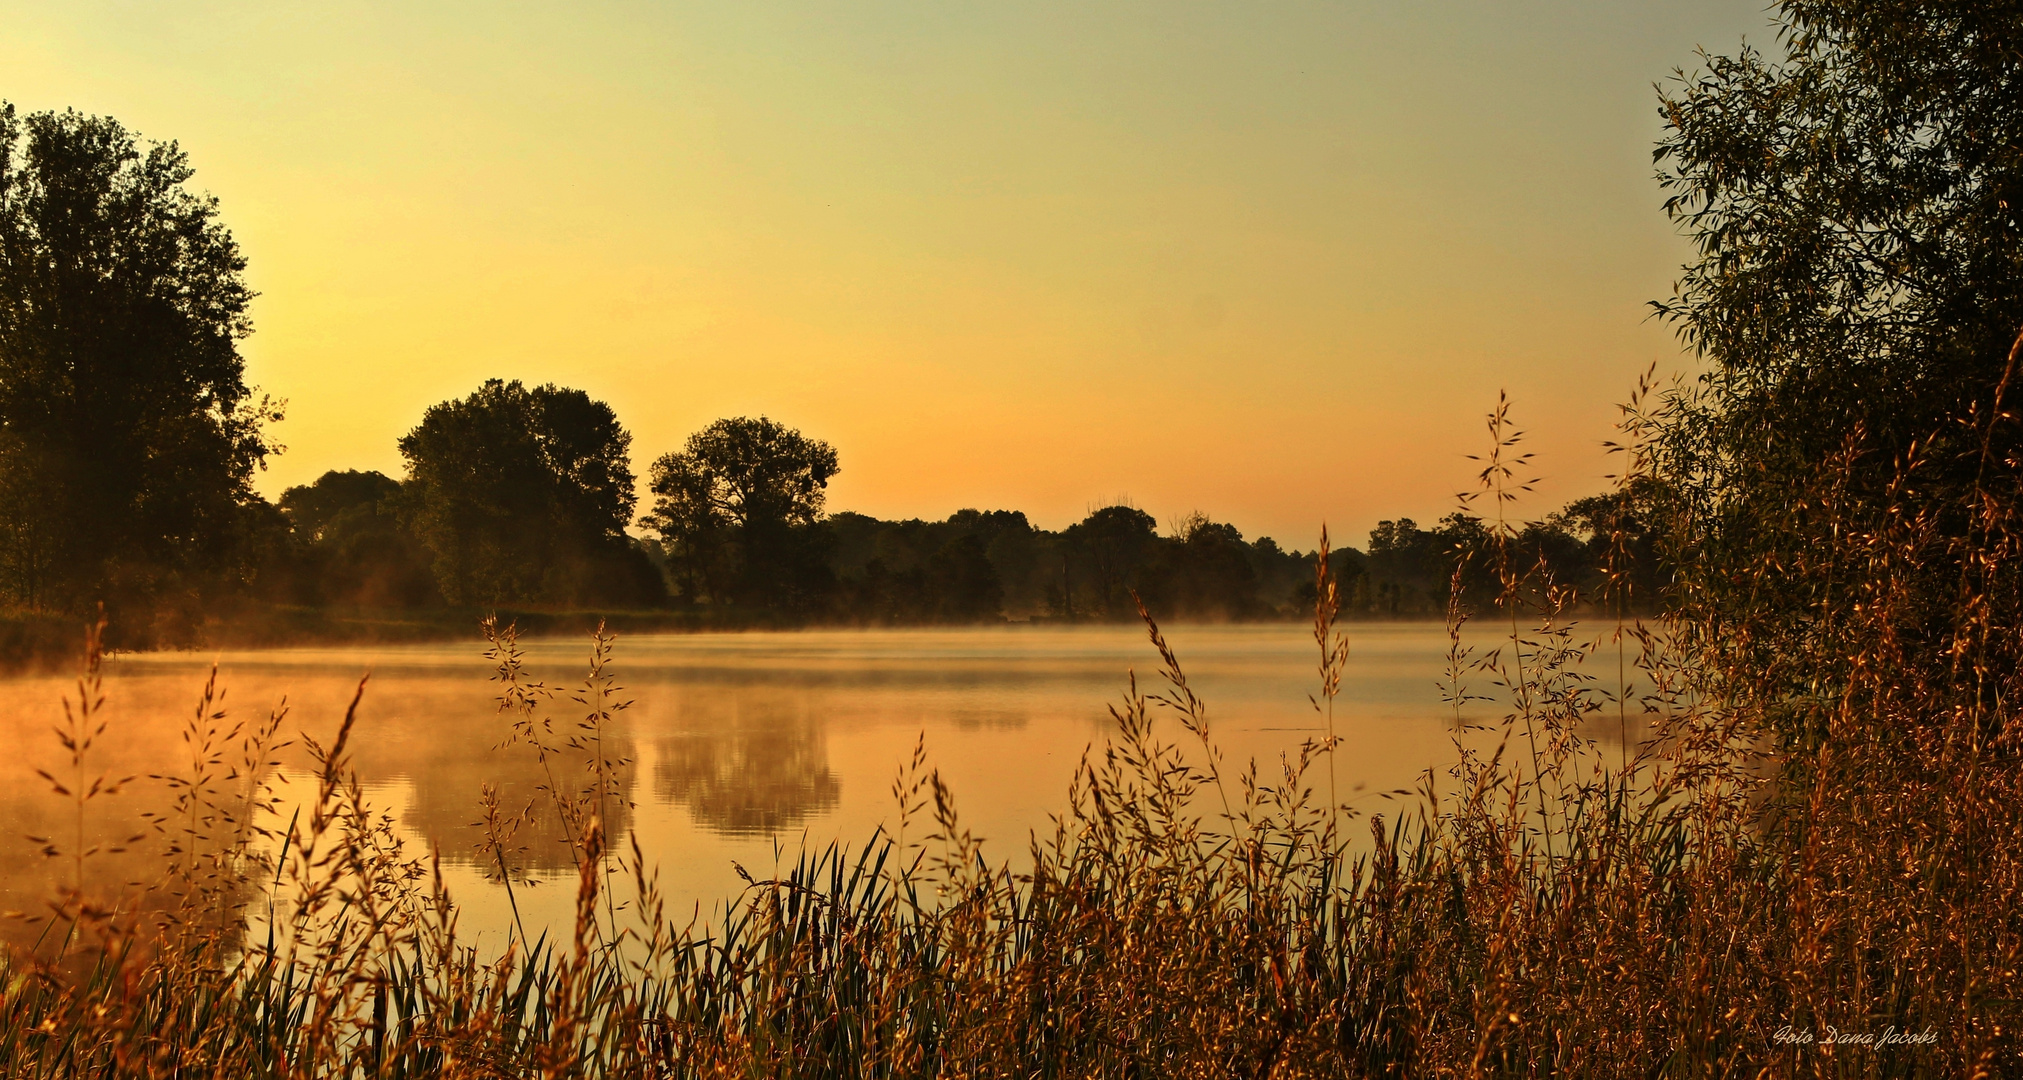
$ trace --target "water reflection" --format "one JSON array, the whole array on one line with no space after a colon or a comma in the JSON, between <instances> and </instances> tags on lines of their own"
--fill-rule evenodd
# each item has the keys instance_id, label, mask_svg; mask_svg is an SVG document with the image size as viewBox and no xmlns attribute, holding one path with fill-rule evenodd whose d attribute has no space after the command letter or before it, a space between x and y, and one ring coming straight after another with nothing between
<instances>
[{"instance_id":1,"label":"water reflection","mask_svg":"<svg viewBox=\"0 0 2023 1080\"><path fill-rule=\"evenodd\" d=\"M634 637L618 642L615 667L633 703L604 732L607 756L624 761L608 811L609 834L619 846L632 839L664 870L670 899L709 907L741 889L732 861L758 871L803 843L862 842L896 817L888 795L895 772L924 733L931 762L954 791L964 824L1010 858L1060 808L1081 751L1108 731L1106 711L1134 667L1149 688L1156 663L1140 632L1128 626ZM587 756L573 751L542 760L529 746L508 744L512 729L475 643L234 653L218 657L233 719L260 716L286 697L291 729L329 740L362 673L372 672L350 748L371 801L396 816L416 852L439 852L470 929L507 923L503 896L484 880L480 793L490 784L508 811L534 805L534 822L515 839L521 869L562 886L519 896L526 920L567 923L573 893L568 838L543 789L588 784ZM1437 626L1351 627L1354 650L1336 717L1350 747L1340 760L1343 791L1409 788L1424 769L1453 760L1452 741L1437 691L1446 640ZM1320 731L1310 704L1314 645L1299 626L1177 627L1171 635L1198 691L1208 699L1218 741L1228 759L1273 761ZM47 729L60 716L65 679L15 679L0 704L0 734L22 750L0 790L0 909L32 907L65 877L16 837L60 826L64 808L35 787L32 770L59 756ZM126 658L110 667L104 770L146 777L181 753L178 737L212 657L167 654ZM166 798L162 784L145 780L93 812L93 839L109 839ZM159 878L165 838L156 835L138 852L87 869L94 889ZM533 675L563 688L582 678L587 641L530 642ZM572 734L585 709L560 692L543 710L557 743ZM283 768L302 771L299 743Z\"/></svg>"},{"instance_id":2,"label":"water reflection","mask_svg":"<svg viewBox=\"0 0 2023 1080\"><path fill-rule=\"evenodd\" d=\"M360 756L357 762L362 774L383 784L395 776L406 779L408 797L401 822L425 838L452 864L477 864L491 861L481 809L485 787L492 787L503 817L525 816L529 823L519 830L508 850L519 853L514 861L521 869L558 871L573 868L571 829L557 816L551 790L569 798L589 798L595 789L593 754L583 749L563 747L543 759L529 746L500 744L474 753L470 748L486 736L476 731L468 742L430 740L421 744L420 752L393 763L376 754ZM616 797L606 800L601 812L610 836L623 837L632 829L631 761L637 749L629 737L607 738L604 754L621 764L615 771Z\"/></svg>"},{"instance_id":3,"label":"water reflection","mask_svg":"<svg viewBox=\"0 0 2023 1080\"><path fill-rule=\"evenodd\" d=\"M658 740L653 772L656 796L682 806L704 827L726 835L768 835L795 828L839 805L842 783L829 765L826 741L819 722L808 713L805 695L740 687L727 694L689 699L683 715L684 729Z\"/></svg>"}]
</instances>

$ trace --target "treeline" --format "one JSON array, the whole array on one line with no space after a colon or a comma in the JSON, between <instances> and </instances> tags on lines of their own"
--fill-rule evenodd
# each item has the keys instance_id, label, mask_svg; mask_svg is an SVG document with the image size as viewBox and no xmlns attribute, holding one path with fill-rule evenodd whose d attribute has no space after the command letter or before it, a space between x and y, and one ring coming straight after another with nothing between
<instances>
[{"instance_id":1,"label":"treeline","mask_svg":"<svg viewBox=\"0 0 2023 1080\"><path fill-rule=\"evenodd\" d=\"M997 618L1099 621L1135 619L1137 599L1161 619L1244 620L1312 617L1316 552L1283 547L1268 535L1249 542L1237 527L1194 513L1160 530L1151 515L1130 506L1109 506L1058 532L1033 527L1021 512L962 510L943 521L887 522L848 512L831 517L839 618L881 624L979 621ZM1350 617L1417 618L1444 614L1457 567L1461 571L1462 602L1472 608L1491 606L1501 592L1499 556L1530 577L1561 583L1594 603L1608 596L1656 596L1655 566L1641 534L1620 535L1626 499L1602 496L1577 501L1561 514L1523 529L1501 553L1482 522L1457 512L1426 529L1409 519L1380 522L1363 548L1345 547L1330 553L1344 613ZM1610 567L1624 580L1612 586Z\"/></svg>"},{"instance_id":2,"label":"treeline","mask_svg":"<svg viewBox=\"0 0 2023 1080\"><path fill-rule=\"evenodd\" d=\"M701 625L927 625L1039 620L1066 622L1134 620L1138 601L1162 619L1247 620L1306 617L1314 609L1314 555L1195 513L1160 526L1150 514L1126 504L1101 507L1059 532L1037 527L1021 511L964 509L941 521L885 521L854 512L824 513L826 487L841 466L833 447L763 417L720 420L650 466L653 505L630 535L630 439L607 406L573 390L493 381L466 399L436 405L400 444L409 468L405 482L373 472L334 472L284 493L278 505L289 532L260 579L267 599L289 604L366 607L590 607L679 611ZM1458 512L1427 529L1408 519L1381 522L1365 546L1331 553L1344 612L1353 617L1428 617L1443 614L1458 570L1463 603L1488 605L1501 593L1505 569L1589 595L1655 595L1654 565L1624 496L1588 497L1496 546L1485 523Z\"/></svg>"},{"instance_id":3,"label":"treeline","mask_svg":"<svg viewBox=\"0 0 2023 1080\"><path fill-rule=\"evenodd\" d=\"M238 342L251 332L244 259L211 199L186 190L192 168L175 144L144 145L115 121L68 112L21 116L0 105L0 600L16 628L62 624L103 604L114 620L110 640L123 646L194 641L207 625L253 625L275 612L449 612L488 608L672 612L693 625L938 624L1037 619L1072 621L1131 619L1137 597L1163 618L1268 619L1311 611L1312 556L1196 513L1165 526L1133 506L1104 506L1059 532L1036 527L1017 510L962 510L944 521L887 521L825 510L826 487L840 467L835 448L763 417L722 419L649 463L650 506L638 506L631 439L611 406L575 389L497 380L427 410L398 444L405 475L335 470L268 503L251 481L281 448L270 432L285 408L247 384ZM1457 566L1470 603L1495 595L1482 525L1456 514L1427 529L1405 519L1381 524L1364 548L1334 554L1348 613L1410 618L1440 613ZM1609 551L1637 553L1622 543L1625 501L1578 502L1502 551L1550 568L1554 579L1596 594Z\"/></svg>"}]
</instances>

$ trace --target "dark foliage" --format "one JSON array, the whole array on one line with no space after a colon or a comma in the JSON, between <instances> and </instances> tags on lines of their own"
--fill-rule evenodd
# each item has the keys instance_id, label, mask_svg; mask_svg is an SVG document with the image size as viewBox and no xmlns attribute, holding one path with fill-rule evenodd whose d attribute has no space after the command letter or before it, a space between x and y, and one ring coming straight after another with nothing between
<instances>
[{"instance_id":1,"label":"dark foliage","mask_svg":"<svg viewBox=\"0 0 2023 1080\"><path fill-rule=\"evenodd\" d=\"M690 437L681 451L664 454L653 463L649 476L655 506L641 522L661 540L681 595L690 601L760 613L803 615L818 611L835 587L829 564L830 534L818 527L826 485L839 469L834 448L768 419L743 417L723 419Z\"/></svg>"},{"instance_id":2,"label":"dark foliage","mask_svg":"<svg viewBox=\"0 0 2023 1080\"><path fill-rule=\"evenodd\" d=\"M1457 596L1464 610L1481 612L1492 608L1505 591L1503 570L1514 571L1533 594L1555 587L1572 588L1578 604L1595 605L1607 596L1607 567L1614 535L1596 525L1597 517L1618 503L1618 496L1606 495L1577 500L1544 521L1524 524L1499 544L1483 521L1458 511L1447 516L1432 529L1421 529L1411 518L1380 522L1372 534L1359 571L1346 564L1340 570L1344 614L1389 617L1433 617L1445 611L1450 595ZM1623 545L1620 566L1633 566L1643 580L1657 573L1644 548ZM1532 595L1525 602L1543 603L1543 595Z\"/></svg>"},{"instance_id":3,"label":"dark foliage","mask_svg":"<svg viewBox=\"0 0 2023 1080\"><path fill-rule=\"evenodd\" d=\"M844 621L879 625L1014 620L1106 621L1134 619L1139 599L1156 617L1203 621L1297 618L1315 604L1312 554L1281 549L1269 536L1247 543L1239 529L1196 512L1178 521L1162 536L1150 516L1130 507L1105 507L1060 533L1033 528L1021 512L962 510L943 522L887 522L846 511L826 519L839 586L832 609ZM1349 547L1332 551L1330 562L1344 617L1427 618L1443 615L1455 568L1460 565L1463 608L1480 611L1493 605L1502 590L1488 533L1480 523L1457 512L1429 531L1406 519L1382 522L1372 535L1368 554ZM1503 549L1531 581L1570 585L1579 597L1600 601L1610 587L1602 568L1613 541L1607 525L1621 498L1600 496L1578 501L1546 523L1528 525ZM1621 545L1623 562L1644 580L1655 577L1649 536L1637 531Z\"/></svg>"},{"instance_id":4,"label":"dark foliage","mask_svg":"<svg viewBox=\"0 0 2023 1080\"><path fill-rule=\"evenodd\" d=\"M329 471L312 484L286 489L278 505L287 518L294 542L281 572L283 596L295 604L376 608L415 608L443 603L432 571L430 550L400 521L401 484L377 471Z\"/></svg>"},{"instance_id":5,"label":"dark foliage","mask_svg":"<svg viewBox=\"0 0 2023 1080\"><path fill-rule=\"evenodd\" d=\"M1698 386L1673 394L1652 416L1658 492L1676 544L1674 605L1688 611L1712 648L1743 651L1763 693L1816 700L1857 673L1783 665L1846 627L1848 609L1897 611L1908 663L1921 664L1960 646L1932 628L1948 619L1944 598L1980 591L1990 604L1988 641L1949 659L1981 667L1988 695L2019 667L2014 642L2023 618L2012 576L1987 559L1984 539L2018 508L2018 429L2008 419L2023 306L2023 27L2023 8L2011 3L1793 2L1780 5L1786 25L1781 60L1750 51L1707 59L1704 71L1670 90L1662 105L1669 130L1657 153L1670 213L1699 249L1662 311L1708 362ZM1846 535L1891 536L1918 529L1923 579L1898 586L1939 606L1879 605L1866 555L1847 563Z\"/></svg>"},{"instance_id":6,"label":"dark foliage","mask_svg":"<svg viewBox=\"0 0 2023 1080\"><path fill-rule=\"evenodd\" d=\"M244 581L258 534L272 522L249 487L253 472L277 449L264 431L281 410L248 388L237 343L250 332L244 257L217 216L216 200L186 190L192 167L175 143L144 145L114 120L69 112L20 115L0 104L0 594L31 610L80 611L101 600L138 612L156 604L193 606L196 596Z\"/></svg>"},{"instance_id":7,"label":"dark foliage","mask_svg":"<svg viewBox=\"0 0 2023 1080\"><path fill-rule=\"evenodd\" d=\"M1098 509L1062 533L1066 554L1064 616L1124 620L1136 614L1132 588L1154 556L1156 544L1156 523L1148 513L1131 506L1111 506Z\"/></svg>"},{"instance_id":8,"label":"dark foliage","mask_svg":"<svg viewBox=\"0 0 2023 1080\"><path fill-rule=\"evenodd\" d=\"M658 571L625 533L636 498L627 454L631 438L607 405L578 390L490 380L466 399L434 405L398 444L410 471L401 495L406 524L432 553L435 576L444 598L459 606L513 603L649 606L664 597Z\"/></svg>"},{"instance_id":9,"label":"dark foliage","mask_svg":"<svg viewBox=\"0 0 2023 1080\"><path fill-rule=\"evenodd\" d=\"M1156 545L1150 564L1144 568L1141 595L1150 611L1167 618L1218 620L1258 618L1278 614L1261 596L1256 553L1234 526L1215 522L1197 512L1176 523L1173 534Z\"/></svg>"},{"instance_id":10,"label":"dark foliage","mask_svg":"<svg viewBox=\"0 0 2023 1080\"><path fill-rule=\"evenodd\" d=\"M837 514L822 526L835 537L838 614L847 621L878 625L992 622L1003 618L1006 606L1005 575L991 555L1012 550L1002 537L1014 529L1031 535L1023 514L966 510L939 524L920 521L884 522L854 513Z\"/></svg>"}]
</instances>

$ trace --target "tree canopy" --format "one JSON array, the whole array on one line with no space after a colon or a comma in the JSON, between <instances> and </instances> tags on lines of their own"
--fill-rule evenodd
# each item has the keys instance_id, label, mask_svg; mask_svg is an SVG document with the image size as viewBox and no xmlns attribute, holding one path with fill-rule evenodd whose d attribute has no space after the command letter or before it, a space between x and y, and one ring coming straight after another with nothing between
<instances>
[{"instance_id":1,"label":"tree canopy","mask_svg":"<svg viewBox=\"0 0 2023 1080\"><path fill-rule=\"evenodd\" d=\"M649 476L655 503L643 523L663 540L691 598L760 607L806 609L824 592L829 573L823 545L827 538L813 527L821 518L826 486L840 468L832 446L763 417L725 418L690 436L682 450L664 454L652 464Z\"/></svg>"},{"instance_id":2,"label":"tree canopy","mask_svg":"<svg viewBox=\"0 0 2023 1080\"><path fill-rule=\"evenodd\" d=\"M1854 432L1898 442L1927 435L1936 417L1982 396L1998 381L2023 318L2023 65L2016 52L2023 12L2014 5L1786 0L1783 58L1774 61L1752 50L1707 59L1704 72L1680 82L1661 103L1669 131L1656 152L1669 213L1698 247L1672 298L1657 307L1711 363L1706 382L1715 396L1710 437L1732 450L1753 441L1817 456L1833 452Z\"/></svg>"},{"instance_id":3,"label":"tree canopy","mask_svg":"<svg viewBox=\"0 0 2023 1080\"><path fill-rule=\"evenodd\" d=\"M409 525L434 554L433 567L444 597L454 604L639 600L645 569L625 533L636 501L628 456L631 438L608 405L578 390L492 379L465 399L442 402L426 411L419 425L398 441L410 473L402 495Z\"/></svg>"},{"instance_id":4,"label":"tree canopy","mask_svg":"<svg viewBox=\"0 0 2023 1080\"><path fill-rule=\"evenodd\" d=\"M2017 428L2001 418L2014 407L2016 346L2023 326L2023 53L2023 8L2014 4L1785 0L1779 58L1748 50L1714 57L1663 95L1667 134L1656 153L1668 211L1697 247L1671 298L1656 305L1706 361L1703 377L1650 416L1653 487L1644 492L1665 508L1676 602L1694 608L1696 626L1731 627L1747 619L1747 632L1709 636L1773 654L1803 656L1864 597L1851 590L1876 577L1873 565L1840 563L1846 535L1903 535L1905 523L1920 522L1924 582L1904 592L1942 603L1982 571L1959 560L1983 545L1971 535L2014 504ZM1930 640L1928 626L1905 626L1905 642ZM1818 669L1807 669L1808 693L1818 693ZM1906 616L1914 624L1939 619L1937 611Z\"/></svg>"},{"instance_id":5,"label":"tree canopy","mask_svg":"<svg viewBox=\"0 0 2023 1080\"><path fill-rule=\"evenodd\" d=\"M397 504L401 490L399 482L376 471L334 470L325 473L310 485L290 487L281 496L279 506L297 532L310 541L323 540L331 527L345 518L364 512L372 512Z\"/></svg>"},{"instance_id":6,"label":"tree canopy","mask_svg":"<svg viewBox=\"0 0 2023 1080\"><path fill-rule=\"evenodd\" d=\"M278 507L289 523L295 542L287 556L268 568L270 576L281 578L281 596L298 604L331 604L377 608L419 608L441 603L430 552L402 523L403 492L400 483L376 471L332 470L308 485L291 487L282 493Z\"/></svg>"},{"instance_id":7,"label":"tree canopy","mask_svg":"<svg viewBox=\"0 0 2023 1080\"><path fill-rule=\"evenodd\" d=\"M217 202L185 188L194 171L176 143L143 144L113 119L69 112L18 115L12 105L0 105L0 591L29 608L74 607L98 600L138 599L238 573L252 506L251 476L277 448L266 433L281 408L248 388L237 343L250 332L244 256L218 217Z\"/></svg>"},{"instance_id":8,"label":"tree canopy","mask_svg":"<svg viewBox=\"0 0 2023 1080\"><path fill-rule=\"evenodd\" d=\"M1127 619L1136 608L1130 594L1141 567L1152 557L1156 535L1156 520L1149 514L1132 506L1116 505L1095 509L1082 521L1064 530L1063 539L1074 558L1070 564L1083 580L1066 586L1068 603L1072 604L1078 591L1088 594L1093 610L1081 610L1080 615Z\"/></svg>"}]
</instances>

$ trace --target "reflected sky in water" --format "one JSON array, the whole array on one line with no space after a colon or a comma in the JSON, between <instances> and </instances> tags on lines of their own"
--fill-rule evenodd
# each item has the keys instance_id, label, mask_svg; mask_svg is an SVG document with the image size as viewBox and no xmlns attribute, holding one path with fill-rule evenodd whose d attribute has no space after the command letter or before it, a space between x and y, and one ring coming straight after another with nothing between
<instances>
[{"instance_id":1,"label":"reflected sky in water","mask_svg":"<svg viewBox=\"0 0 2023 1080\"><path fill-rule=\"evenodd\" d=\"M618 640L613 667L631 705L607 731L607 755L628 760L620 776L625 803L610 810L615 838L634 833L678 907L704 913L741 889L732 861L761 876L806 845L861 844L897 819L891 784L922 736L967 825L999 860L1019 858L1029 834L1062 809L1076 761L1108 732L1107 705L1120 700L1134 668L1144 690L1160 690L1157 656L1136 627L1009 627L954 630L807 632L632 636ZM93 837L131 834L137 814L165 802L157 775L187 769L181 733L213 660L219 665L229 725L286 705L289 729L325 738L335 731L360 677L370 674L351 750L372 801L396 815L415 852L439 852L468 929L500 935L508 921L502 892L479 872L479 792L491 783L505 806L541 805L542 785L583 783L583 755L542 763L525 746L513 746L480 643L123 656L108 665L104 771L143 778L125 793L91 808ZM1335 717L1346 746L1337 763L1340 787L1379 810L1378 792L1413 786L1422 770L1452 762L1451 715L1440 700L1447 637L1439 625L1351 625L1352 654ZM1307 697L1316 690L1317 647L1299 625L1177 626L1168 631L1228 760L1271 762L1326 730ZM14 678L0 714L11 747L0 812L11 837L63 828L68 805L47 794L32 769L57 764L62 753L50 733L72 679ZM518 897L526 921L566 927L574 895L568 849L550 815L521 837L524 866L544 884ZM591 650L586 638L527 642L530 674L559 690L542 711L561 732L583 717L567 691L581 683ZM0 838L0 909L30 909L71 871L41 859L26 840ZM160 874L147 855L97 858L87 874L91 888L113 889Z\"/></svg>"}]
</instances>

